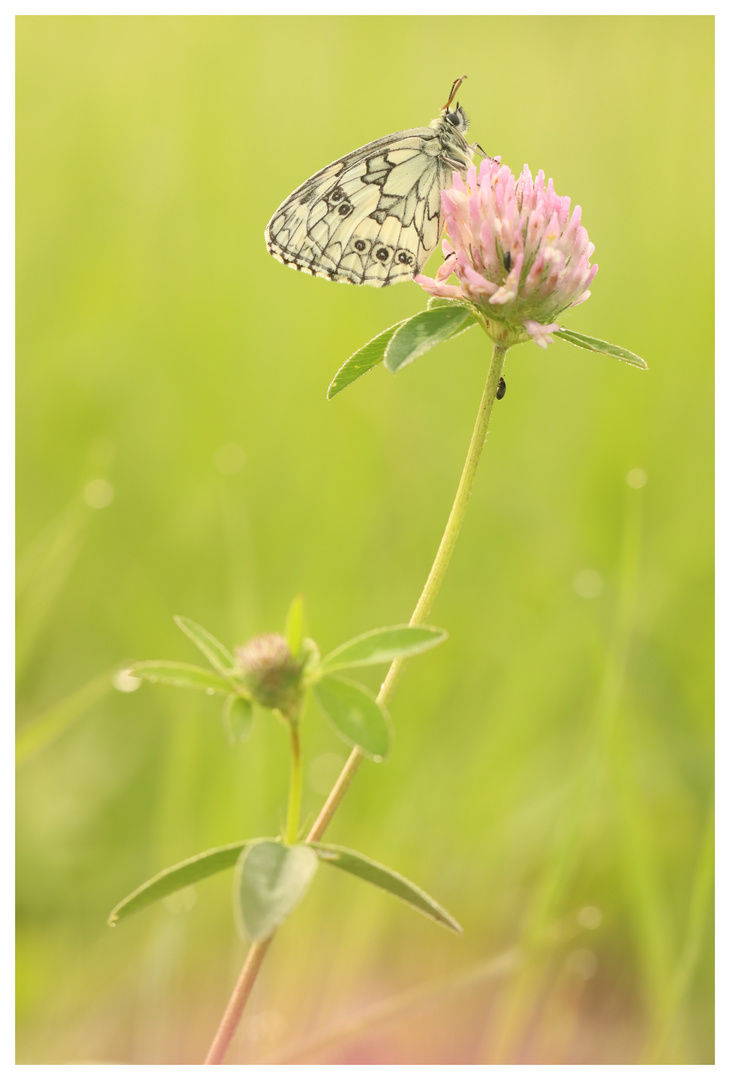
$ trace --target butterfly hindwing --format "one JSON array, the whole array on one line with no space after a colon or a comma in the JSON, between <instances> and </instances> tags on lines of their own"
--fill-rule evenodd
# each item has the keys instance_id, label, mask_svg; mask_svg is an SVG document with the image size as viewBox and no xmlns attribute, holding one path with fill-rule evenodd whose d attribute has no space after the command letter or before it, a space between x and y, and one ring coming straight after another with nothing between
<instances>
[{"instance_id":1,"label":"butterfly hindwing","mask_svg":"<svg viewBox=\"0 0 730 1080\"><path fill-rule=\"evenodd\" d=\"M443 159L439 137L434 128L421 128L395 133L360 148L316 173L283 202L272 218L265 233L268 251L283 263L331 280L382 286L409 279L419 272L438 242L441 222L440 190L449 182L454 167Z\"/></svg>"}]
</instances>

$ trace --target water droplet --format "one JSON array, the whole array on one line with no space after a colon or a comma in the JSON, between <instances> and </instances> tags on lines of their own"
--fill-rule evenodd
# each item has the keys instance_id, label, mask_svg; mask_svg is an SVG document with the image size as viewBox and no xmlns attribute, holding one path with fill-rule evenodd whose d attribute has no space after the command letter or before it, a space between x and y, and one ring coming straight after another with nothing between
<instances>
[{"instance_id":1,"label":"water droplet","mask_svg":"<svg viewBox=\"0 0 730 1080\"><path fill-rule=\"evenodd\" d=\"M214 463L217 470L224 475L234 475L240 472L244 468L246 457L245 452L240 445L234 443L230 443L219 447L214 456Z\"/></svg>"},{"instance_id":2,"label":"water droplet","mask_svg":"<svg viewBox=\"0 0 730 1080\"><path fill-rule=\"evenodd\" d=\"M646 472L640 468L633 468L626 474L626 482L628 486L634 489L640 489L644 487L648 480Z\"/></svg>"},{"instance_id":3,"label":"water droplet","mask_svg":"<svg viewBox=\"0 0 730 1080\"><path fill-rule=\"evenodd\" d=\"M588 905L582 908L577 915L577 921L579 925L587 929L596 929L601 925L602 919L602 913L598 907Z\"/></svg>"},{"instance_id":4,"label":"water droplet","mask_svg":"<svg viewBox=\"0 0 730 1080\"><path fill-rule=\"evenodd\" d=\"M570 953L566 960L566 965L569 971L585 981L589 980L596 974L598 966L598 960L595 953L587 949L577 949Z\"/></svg>"},{"instance_id":5,"label":"water droplet","mask_svg":"<svg viewBox=\"0 0 730 1080\"><path fill-rule=\"evenodd\" d=\"M588 599L593 599L599 596L603 590L604 583L602 577L597 571L590 569L585 569L576 574L573 580L573 587L576 593L583 598Z\"/></svg>"},{"instance_id":6,"label":"water droplet","mask_svg":"<svg viewBox=\"0 0 730 1080\"><path fill-rule=\"evenodd\" d=\"M112 678L112 684L118 691L127 693L135 691L141 684L141 679L131 674L129 668L115 672Z\"/></svg>"},{"instance_id":7,"label":"water droplet","mask_svg":"<svg viewBox=\"0 0 730 1080\"><path fill-rule=\"evenodd\" d=\"M91 507L97 509L104 508L111 504L115 496L115 492L111 483L107 479L99 478L89 482L85 487L83 496L86 503Z\"/></svg>"}]
</instances>

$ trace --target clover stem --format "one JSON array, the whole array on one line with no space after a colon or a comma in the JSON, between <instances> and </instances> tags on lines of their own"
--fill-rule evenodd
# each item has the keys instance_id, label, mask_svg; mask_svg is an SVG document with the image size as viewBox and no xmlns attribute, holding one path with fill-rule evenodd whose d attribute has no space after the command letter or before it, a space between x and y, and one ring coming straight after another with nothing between
<instances>
[{"instance_id":1,"label":"clover stem","mask_svg":"<svg viewBox=\"0 0 730 1080\"><path fill-rule=\"evenodd\" d=\"M507 350L506 346L495 342L489 369L467 456L451 511L433 564L410 621L410 625L420 625L426 620L443 580L462 525L487 432ZM205 1064L221 1064L240 1018L270 940L263 942L253 942ZM319 840L327 828L363 758L359 750L354 748L307 837L307 843ZM292 724L292 773L287 830L287 843L295 843L301 797L301 765L296 724ZM392 697L408 658L399 658L392 662L377 698L379 705L386 706Z\"/></svg>"},{"instance_id":2,"label":"clover stem","mask_svg":"<svg viewBox=\"0 0 730 1080\"><path fill-rule=\"evenodd\" d=\"M419 625L425 622L442 583L461 529L487 433L507 350L505 346L495 343L487 378L465 463L450 514L430 572L410 620L410 625ZM364 757L356 746L352 751L307 837L308 843L321 838ZM387 706L409 658L398 658L392 662L377 698L379 706Z\"/></svg>"},{"instance_id":3,"label":"clover stem","mask_svg":"<svg viewBox=\"0 0 730 1080\"><path fill-rule=\"evenodd\" d=\"M267 950L272 938L262 941L253 942L249 949L245 962L204 1064L209 1065L222 1064L241 1017L244 1008L247 1002Z\"/></svg>"},{"instance_id":4,"label":"clover stem","mask_svg":"<svg viewBox=\"0 0 730 1080\"><path fill-rule=\"evenodd\" d=\"M290 782L286 832L286 843L291 845L296 843L299 826L300 813L302 794L302 765L298 722L297 718L292 718L289 723L291 760Z\"/></svg>"}]
</instances>

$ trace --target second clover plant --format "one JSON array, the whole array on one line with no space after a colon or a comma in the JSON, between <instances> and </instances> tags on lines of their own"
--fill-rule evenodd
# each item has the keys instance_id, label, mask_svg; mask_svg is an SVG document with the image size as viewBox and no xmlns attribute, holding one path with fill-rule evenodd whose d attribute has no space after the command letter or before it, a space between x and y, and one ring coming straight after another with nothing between
<instances>
[{"instance_id":1,"label":"second clover plant","mask_svg":"<svg viewBox=\"0 0 730 1080\"><path fill-rule=\"evenodd\" d=\"M302 599L298 596L290 607L284 634L259 635L232 653L207 630L189 618L176 617L176 623L209 662L210 669L175 661L145 661L129 669L133 677L223 696L223 724L231 744L250 738L255 706L282 722L288 730L291 750L289 802L284 836L255 838L205 851L159 873L115 906L109 918L110 925L157 900L210 875L234 866L234 915L242 935L255 942L266 941L302 899L321 861L361 878L393 894L448 928L460 932L459 924L427 894L395 872L352 850L300 839L302 772L300 727L310 689L324 715L340 739L374 761L382 761L389 753L391 736L389 714L368 689L342 673L354 669L406 659L433 648L445 639L446 632L432 627L399 625L373 630L344 643L322 658L316 643L303 635L304 614Z\"/></svg>"}]
</instances>

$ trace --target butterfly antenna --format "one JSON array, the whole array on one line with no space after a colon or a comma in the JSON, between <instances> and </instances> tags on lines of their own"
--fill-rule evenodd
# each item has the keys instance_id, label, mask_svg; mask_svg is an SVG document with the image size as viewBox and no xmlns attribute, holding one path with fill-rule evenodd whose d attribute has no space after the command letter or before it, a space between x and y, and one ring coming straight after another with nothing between
<instances>
[{"instance_id":1,"label":"butterfly antenna","mask_svg":"<svg viewBox=\"0 0 730 1080\"><path fill-rule=\"evenodd\" d=\"M446 111L451 104L459 88L467 76L463 75L455 80L453 84L446 104L442 107L442 111Z\"/></svg>"}]
</instances>

